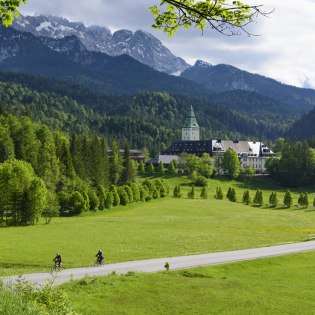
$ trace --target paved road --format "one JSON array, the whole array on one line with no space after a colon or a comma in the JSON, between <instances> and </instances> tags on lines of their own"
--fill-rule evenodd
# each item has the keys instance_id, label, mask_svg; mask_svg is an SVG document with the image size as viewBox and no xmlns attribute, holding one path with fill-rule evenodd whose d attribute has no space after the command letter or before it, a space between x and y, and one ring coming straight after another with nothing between
<instances>
[{"instance_id":1,"label":"paved road","mask_svg":"<svg viewBox=\"0 0 315 315\"><path fill-rule=\"evenodd\" d=\"M67 269L59 272L54 282L54 285L58 285L68 281L71 279L79 279L87 276L97 276L109 274L115 271L116 273L123 274L130 271L147 273L165 270L164 266L167 261L170 266L170 270L181 269L225 263L246 260L252 260L261 258L296 253L315 250L315 241L309 241L307 242L297 243L251 249L223 252L185 256L135 261L103 265L100 267L92 267L72 269ZM42 284L53 276L49 273L39 273L35 274L27 274L22 277L27 281L31 281L37 284ZM15 283L19 276L12 276L2 279L5 285L11 285Z\"/></svg>"}]
</instances>

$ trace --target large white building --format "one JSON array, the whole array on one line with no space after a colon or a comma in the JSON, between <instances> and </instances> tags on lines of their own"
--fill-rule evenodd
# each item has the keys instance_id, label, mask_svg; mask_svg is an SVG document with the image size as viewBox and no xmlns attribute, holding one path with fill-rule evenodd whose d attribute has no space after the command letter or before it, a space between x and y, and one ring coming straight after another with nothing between
<instances>
[{"instance_id":1,"label":"large white building","mask_svg":"<svg viewBox=\"0 0 315 315\"><path fill-rule=\"evenodd\" d=\"M248 141L239 141L237 140L233 141L216 139L218 140L200 140L200 129L196 119L193 107L191 106L182 129L182 141L176 141L159 156L149 161L157 165L161 160L163 164L168 165L171 160L175 160L180 154L185 152L190 154L194 154L200 156L205 153L207 153L212 157L218 157L218 162L222 158L225 151L231 149L237 152L242 168L250 167L254 168L257 173L266 173L266 161L269 157L273 157L274 153L264 144L262 142Z\"/></svg>"}]
</instances>

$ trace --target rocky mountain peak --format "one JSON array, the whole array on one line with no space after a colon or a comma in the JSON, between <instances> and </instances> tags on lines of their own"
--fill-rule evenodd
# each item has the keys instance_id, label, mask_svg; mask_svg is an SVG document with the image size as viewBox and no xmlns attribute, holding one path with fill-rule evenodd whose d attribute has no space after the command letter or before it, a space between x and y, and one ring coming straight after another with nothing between
<instances>
[{"instance_id":1,"label":"rocky mountain peak","mask_svg":"<svg viewBox=\"0 0 315 315\"><path fill-rule=\"evenodd\" d=\"M209 63L205 61L199 59L195 62L194 67L206 68L211 67L212 67L212 64Z\"/></svg>"},{"instance_id":2,"label":"rocky mountain peak","mask_svg":"<svg viewBox=\"0 0 315 315\"><path fill-rule=\"evenodd\" d=\"M55 39L59 39L69 36L77 36L88 50L100 52L115 56L126 54L143 63L159 71L171 74L179 74L190 66L182 59L173 55L159 40L150 33L140 30L133 32L125 29L116 31L112 34L108 28L96 25L87 27L82 22L71 22L64 18L53 16L21 16L12 23L14 28L20 31L29 32L36 36L42 36Z\"/></svg>"}]
</instances>

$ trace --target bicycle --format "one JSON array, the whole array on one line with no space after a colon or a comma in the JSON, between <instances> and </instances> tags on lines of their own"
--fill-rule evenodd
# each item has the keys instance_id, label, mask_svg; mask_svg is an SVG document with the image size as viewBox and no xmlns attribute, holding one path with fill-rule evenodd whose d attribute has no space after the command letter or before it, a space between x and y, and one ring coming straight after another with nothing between
<instances>
[{"instance_id":1,"label":"bicycle","mask_svg":"<svg viewBox=\"0 0 315 315\"><path fill-rule=\"evenodd\" d=\"M58 263L54 263L51 268L51 273L56 272L61 272L59 271L63 270L63 266L62 263L59 267Z\"/></svg>"},{"instance_id":2,"label":"bicycle","mask_svg":"<svg viewBox=\"0 0 315 315\"><path fill-rule=\"evenodd\" d=\"M94 267L99 267L105 264L105 260L103 258L102 260L96 259L94 263Z\"/></svg>"}]
</instances>

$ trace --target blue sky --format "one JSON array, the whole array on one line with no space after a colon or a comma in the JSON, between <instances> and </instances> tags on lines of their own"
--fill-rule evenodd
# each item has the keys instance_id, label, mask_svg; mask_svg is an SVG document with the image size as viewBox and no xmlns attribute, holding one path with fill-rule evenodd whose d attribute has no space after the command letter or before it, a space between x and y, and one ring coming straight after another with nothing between
<instances>
[{"instance_id":1,"label":"blue sky","mask_svg":"<svg viewBox=\"0 0 315 315\"><path fill-rule=\"evenodd\" d=\"M233 37L226 37L216 33L209 29L205 31L203 35L196 29L178 31L176 36L169 38L162 32L153 30L151 26L153 19L147 8L149 6L160 2L156 0L32 0L28 0L27 4L22 7L21 13L27 15L51 14L65 17L72 21L80 21L88 25L105 25L113 31L124 28L132 30L143 29L155 35L175 54L185 59L188 63L192 64L199 58L213 64L226 63L251 72L261 74L295 86L315 88L315 0L301 0L297 2L293 0L245 0L250 4L263 4L266 10L275 9L274 13L268 18L259 18L251 27L252 32L261 35L256 37L249 37L245 35Z\"/></svg>"}]
</instances>

